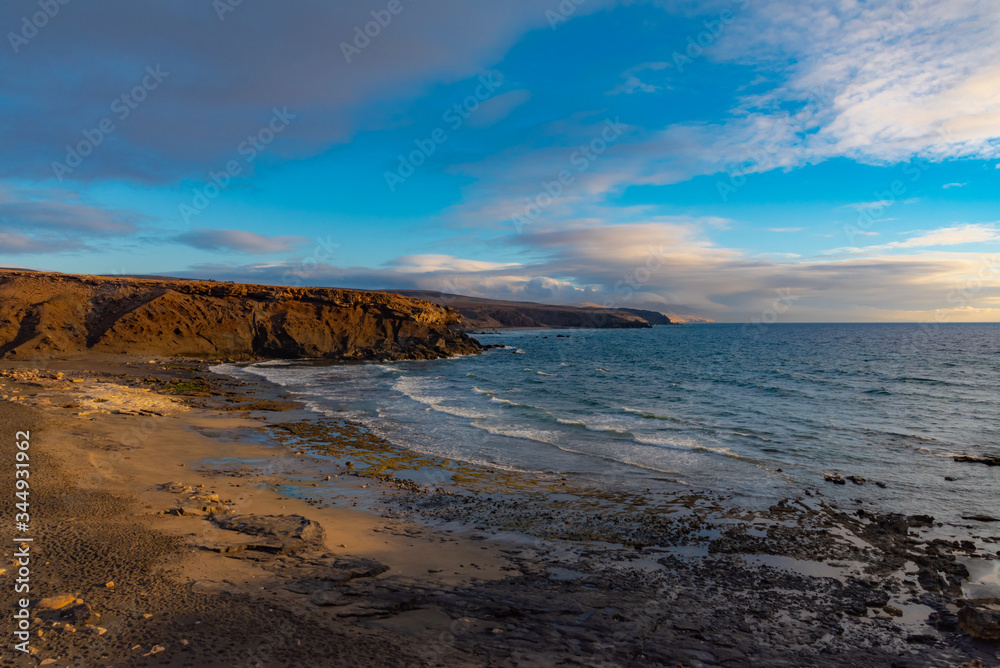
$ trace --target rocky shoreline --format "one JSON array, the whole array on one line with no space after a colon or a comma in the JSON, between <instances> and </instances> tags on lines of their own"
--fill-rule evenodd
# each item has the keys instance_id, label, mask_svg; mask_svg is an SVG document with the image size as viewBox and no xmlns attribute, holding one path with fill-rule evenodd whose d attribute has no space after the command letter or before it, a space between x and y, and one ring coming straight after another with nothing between
<instances>
[{"instance_id":1,"label":"rocky shoreline","mask_svg":"<svg viewBox=\"0 0 1000 668\"><path fill-rule=\"evenodd\" d=\"M35 661L53 665L232 665L270 665L919 666L997 665L996 604L986 579L971 572L995 570L998 555L968 541L946 541L930 517L861 512L851 515L815 498L782 499L766 510L740 510L726 496L689 490L649 493L587 487L561 476L528 476L407 453L348 420L316 417L266 383L247 384L207 372L205 363L193 361L133 362L98 368L77 363L41 371L25 368L3 372L4 415L51 421L38 432L76 438L98 467L60 474L71 504L45 521L75 528L76 542L46 538L62 576L39 582L49 602L36 601ZM144 547L120 564L108 564L90 545L108 527L123 526ZM269 629L263 638L224 635L236 618Z\"/></svg>"}]
</instances>

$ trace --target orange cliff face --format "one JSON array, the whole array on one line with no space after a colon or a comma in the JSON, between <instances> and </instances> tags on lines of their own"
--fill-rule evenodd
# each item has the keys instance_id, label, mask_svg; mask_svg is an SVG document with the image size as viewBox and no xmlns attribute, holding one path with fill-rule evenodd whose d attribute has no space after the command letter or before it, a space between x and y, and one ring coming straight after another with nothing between
<instances>
[{"instance_id":1,"label":"orange cliff face","mask_svg":"<svg viewBox=\"0 0 1000 668\"><path fill-rule=\"evenodd\" d=\"M294 288L199 281L118 278L7 270L0 270L0 358L74 357L99 355L182 356L245 359L263 358L396 359L427 359L480 352L482 346L459 331L460 317L454 310L416 299L386 293L317 288Z\"/></svg>"}]
</instances>

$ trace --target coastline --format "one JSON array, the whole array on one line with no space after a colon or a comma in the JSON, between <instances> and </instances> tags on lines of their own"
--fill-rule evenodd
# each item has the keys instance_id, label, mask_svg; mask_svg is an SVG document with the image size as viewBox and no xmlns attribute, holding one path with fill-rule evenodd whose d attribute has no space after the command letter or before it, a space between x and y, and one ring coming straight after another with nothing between
<instances>
[{"instance_id":1,"label":"coastline","mask_svg":"<svg viewBox=\"0 0 1000 668\"><path fill-rule=\"evenodd\" d=\"M321 665L548 665L587 656L588 665L955 665L973 659L996 661L996 645L970 638L956 623L965 583L959 560L997 564L985 555L919 537L926 519L876 516L851 518L830 507L783 501L764 513L746 513L707 493L690 492L654 500L568 488L563 480L528 480L465 466L455 482L453 467L424 458L417 469L434 477L407 476L399 452L348 421L322 420L265 380L248 384L210 372L204 361L54 362L39 375L26 363L4 365L4 429L32 428L38 498L76 498L74 503L40 512L38 548L44 544L49 565L37 566L37 597L73 594L94 612L66 629L60 610L36 614L33 663L107 665ZM248 619L246 630L234 629L232 619ZM109 549L95 554L94 541Z\"/></svg>"}]
</instances>

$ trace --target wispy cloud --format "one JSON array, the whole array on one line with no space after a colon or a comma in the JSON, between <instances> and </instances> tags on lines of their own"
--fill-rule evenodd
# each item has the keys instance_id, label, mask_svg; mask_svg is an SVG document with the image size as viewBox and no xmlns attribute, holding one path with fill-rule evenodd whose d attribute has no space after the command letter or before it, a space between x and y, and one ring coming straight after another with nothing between
<instances>
[{"instance_id":1,"label":"wispy cloud","mask_svg":"<svg viewBox=\"0 0 1000 668\"><path fill-rule=\"evenodd\" d=\"M776 233L794 233L803 231L807 228L801 227L778 227L774 228L767 228L768 231Z\"/></svg>"},{"instance_id":2,"label":"wispy cloud","mask_svg":"<svg viewBox=\"0 0 1000 668\"><path fill-rule=\"evenodd\" d=\"M81 241L62 237L62 238L44 234L35 236L31 236L14 231L0 229L0 255L14 255L45 254L87 250L89 246Z\"/></svg>"},{"instance_id":3,"label":"wispy cloud","mask_svg":"<svg viewBox=\"0 0 1000 668\"><path fill-rule=\"evenodd\" d=\"M658 71L673 67L669 62L647 62L628 69L619 76L622 80L615 87L608 91L606 95L633 94L638 92L645 93L653 93L670 87L664 83L658 85L645 82L640 78L640 74L647 71Z\"/></svg>"},{"instance_id":4,"label":"wispy cloud","mask_svg":"<svg viewBox=\"0 0 1000 668\"><path fill-rule=\"evenodd\" d=\"M153 222L150 217L131 210L105 207L85 200L77 193L58 189L33 189L0 184L0 254L40 254L95 250L122 239L127 239L142 231Z\"/></svg>"},{"instance_id":5,"label":"wispy cloud","mask_svg":"<svg viewBox=\"0 0 1000 668\"><path fill-rule=\"evenodd\" d=\"M198 229L182 234L174 238L176 242L198 249L216 251L230 251L251 254L268 254L288 252L309 241L306 237L294 236L268 236L242 230L226 229Z\"/></svg>"},{"instance_id":6,"label":"wispy cloud","mask_svg":"<svg viewBox=\"0 0 1000 668\"><path fill-rule=\"evenodd\" d=\"M825 254L860 253L873 253L903 249L921 249L931 247L938 247L971 244L1000 244L1000 228L995 224L964 224L926 231L919 232L906 240L862 247L847 247L830 250Z\"/></svg>"},{"instance_id":7,"label":"wispy cloud","mask_svg":"<svg viewBox=\"0 0 1000 668\"><path fill-rule=\"evenodd\" d=\"M108 209L83 201L78 194L70 191L51 189L29 189L0 186L0 224L28 230L49 230L85 236L101 236L129 234L138 231L140 223L148 222L149 218L136 212L118 209Z\"/></svg>"},{"instance_id":8,"label":"wispy cloud","mask_svg":"<svg viewBox=\"0 0 1000 668\"><path fill-rule=\"evenodd\" d=\"M942 185L942 189L961 188L969 184L965 183L953 182Z\"/></svg>"},{"instance_id":9,"label":"wispy cloud","mask_svg":"<svg viewBox=\"0 0 1000 668\"><path fill-rule=\"evenodd\" d=\"M967 224L923 232L904 241L885 244L883 248L916 248L934 246L944 246L977 243L1000 243L1000 229L994 224Z\"/></svg>"}]
</instances>

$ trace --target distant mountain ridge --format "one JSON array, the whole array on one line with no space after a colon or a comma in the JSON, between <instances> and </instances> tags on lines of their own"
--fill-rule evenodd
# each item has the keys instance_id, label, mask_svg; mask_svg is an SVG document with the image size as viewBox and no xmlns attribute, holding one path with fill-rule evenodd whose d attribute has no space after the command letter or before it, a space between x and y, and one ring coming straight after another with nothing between
<instances>
[{"instance_id":1,"label":"distant mountain ridge","mask_svg":"<svg viewBox=\"0 0 1000 668\"><path fill-rule=\"evenodd\" d=\"M645 311L659 314L668 318L672 324L697 323L712 323L716 322L714 319L692 313L690 308L679 304L660 304L653 302L638 303L635 308L623 309L620 310L639 311ZM605 308L598 304L590 302L579 302L572 305L575 306L593 308Z\"/></svg>"},{"instance_id":2,"label":"distant mountain ridge","mask_svg":"<svg viewBox=\"0 0 1000 668\"><path fill-rule=\"evenodd\" d=\"M561 305L497 300L449 294L433 291L411 290L390 290L390 292L456 309L462 315L462 327L467 331L483 329L548 328L642 328L674 324L669 317L656 311L628 308L606 308L599 306Z\"/></svg>"}]
</instances>

